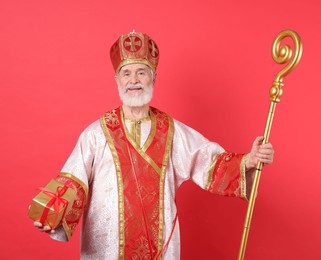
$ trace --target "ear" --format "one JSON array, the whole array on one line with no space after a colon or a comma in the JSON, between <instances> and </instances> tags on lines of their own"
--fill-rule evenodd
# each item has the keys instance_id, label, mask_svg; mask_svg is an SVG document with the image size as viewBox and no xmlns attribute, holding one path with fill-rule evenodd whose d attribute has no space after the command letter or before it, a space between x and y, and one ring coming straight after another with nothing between
<instances>
[{"instance_id":1,"label":"ear","mask_svg":"<svg viewBox=\"0 0 321 260\"><path fill-rule=\"evenodd\" d=\"M153 78L153 87L155 85L156 81L157 74L155 70Z\"/></svg>"},{"instance_id":2,"label":"ear","mask_svg":"<svg viewBox=\"0 0 321 260\"><path fill-rule=\"evenodd\" d=\"M119 81L118 76L119 75L115 74L114 78L118 86Z\"/></svg>"}]
</instances>

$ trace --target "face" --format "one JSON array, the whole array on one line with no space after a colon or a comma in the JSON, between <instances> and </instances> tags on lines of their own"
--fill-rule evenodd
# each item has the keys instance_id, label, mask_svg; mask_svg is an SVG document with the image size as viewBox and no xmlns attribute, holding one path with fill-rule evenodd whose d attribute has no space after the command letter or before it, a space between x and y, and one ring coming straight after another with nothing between
<instances>
[{"instance_id":1,"label":"face","mask_svg":"<svg viewBox=\"0 0 321 260\"><path fill-rule=\"evenodd\" d=\"M120 97L122 101L125 105L133 107L137 107L145 105L149 103L152 97L153 92L154 76L152 70L146 64L134 63L136 64L131 64L123 66L117 74L115 78L117 83Z\"/></svg>"}]
</instances>

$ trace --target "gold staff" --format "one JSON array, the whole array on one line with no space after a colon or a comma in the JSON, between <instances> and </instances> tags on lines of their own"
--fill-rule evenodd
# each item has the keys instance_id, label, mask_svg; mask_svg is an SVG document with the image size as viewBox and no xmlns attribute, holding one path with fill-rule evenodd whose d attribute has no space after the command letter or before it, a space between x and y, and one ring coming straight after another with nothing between
<instances>
[{"instance_id":1,"label":"gold staff","mask_svg":"<svg viewBox=\"0 0 321 260\"><path fill-rule=\"evenodd\" d=\"M298 34L291 30L286 30L279 33L276 37L273 43L272 50L272 56L275 62L281 64L288 63L276 76L274 80L270 89L270 106L266 123L264 134L264 138L263 143L267 143L269 138L270 133L274 114L275 112L276 104L280 101L280 97L283 92L283 78L289 74L297 65L301 57L302 53L302 45L301 40ZM239 251L238 260L243 260L245 252L248 235L251 221L260 178L260 174L262 170L262 163L258 162L256 166L256 170L246 215L242 237L241 243ZM287 37L292 38L294 47L294 55L290 46L286 44L280 47L281 41Z\"/></svg>"}]
</instances>

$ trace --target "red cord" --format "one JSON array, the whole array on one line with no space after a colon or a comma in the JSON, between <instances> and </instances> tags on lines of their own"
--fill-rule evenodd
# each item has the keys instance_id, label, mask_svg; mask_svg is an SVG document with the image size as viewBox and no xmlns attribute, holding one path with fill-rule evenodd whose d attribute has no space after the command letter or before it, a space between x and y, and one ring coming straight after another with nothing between
<instances>
[{"instance_id":1,"label":"red cord","mask_svg":"<svg viewBox=\"0 0 321 260\"><path fill-rule=\"evenodd\" d=\"M177 220L177 211L173 221L173 226L169 237L167 241L159 254L157 258L157 260L161 259L162 256L165 250L166 250L169 243L171 239L174 232L175 227Z\"/></svg>"}]
</instances>

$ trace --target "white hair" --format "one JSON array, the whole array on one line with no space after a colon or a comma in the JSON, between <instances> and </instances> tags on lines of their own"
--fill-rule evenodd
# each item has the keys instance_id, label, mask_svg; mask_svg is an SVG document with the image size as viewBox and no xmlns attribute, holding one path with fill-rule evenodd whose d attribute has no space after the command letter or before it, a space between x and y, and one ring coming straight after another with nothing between
<instances>
[{"instance_id":1,"label":"white hair","mask_svg":"<svg viewBox=\"0 0 321 260\"><path fill-rule=\"evenodd\" d=\"M120 98L125 105L132 107L139 107L148 104L151 100L153 96L153 85L147 86L145 86L141 84L128 84L125 89L122 89L118 84L118 89ZM138 87L142 88L143 92L141 93L137 93L137 95L129 96L127 92L131 88L136 88Z\"/></svg>"}]
</instances>

